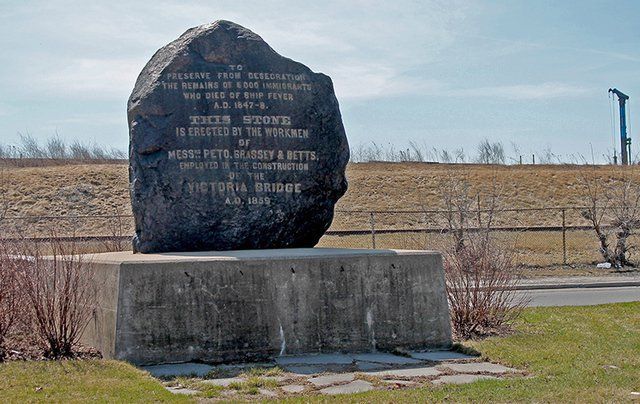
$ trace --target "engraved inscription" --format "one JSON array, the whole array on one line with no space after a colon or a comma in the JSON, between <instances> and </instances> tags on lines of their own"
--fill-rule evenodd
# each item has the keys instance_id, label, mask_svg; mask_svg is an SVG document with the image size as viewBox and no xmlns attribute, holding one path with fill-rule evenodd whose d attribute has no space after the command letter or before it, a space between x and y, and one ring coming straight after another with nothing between
<instances>
[{"instance_id":1,"label":"engraved inscription","mask_svg":"<svg viewBox=\"0 0 640 404\"><path fill-rule=\"evenodd\" d=\"M161 91L181 96L186 103L193 102L195 111L202 101L213 114L193 114L182 125L174 127L172 134L178 141L179 148L167 151L167 159L182 172L196 172L215 169L217 181L193 181L187 183L186 192L226 204L241 205L270 205L275 194L295 197L304 192L302 183L296 181L296 172L303 173L313 169L320 156L314 151L305 146L312 133L292 116L273 113L289 103L295 103L299 94L313 90L308 75L294 73L245 71L243 65L225 65L218 72L204 71L171 72L165 74L159 83ZM287 182L280 181L278 175L283 172L289 173Z\"/></svg>"}]
</instances>

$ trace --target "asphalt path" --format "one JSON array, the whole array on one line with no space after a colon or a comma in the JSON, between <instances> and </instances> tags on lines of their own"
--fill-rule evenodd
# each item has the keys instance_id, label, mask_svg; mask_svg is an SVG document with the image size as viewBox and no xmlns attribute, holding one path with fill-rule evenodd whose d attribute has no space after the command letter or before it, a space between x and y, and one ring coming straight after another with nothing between
<instances>
[{"instance_id":1,"label":"asphalt path","mask_svg":"<svg viewBox=\"0 0 640 404\"><path fill-rule=\"evenodd\" d=\"M550 289L519 291L518 293L525 294L531 298L529 306L581 306L623 302L640 301L640 287L636 286L632 287L613 287L591 288L555 289Z\"/></svg>"}]
</instances>

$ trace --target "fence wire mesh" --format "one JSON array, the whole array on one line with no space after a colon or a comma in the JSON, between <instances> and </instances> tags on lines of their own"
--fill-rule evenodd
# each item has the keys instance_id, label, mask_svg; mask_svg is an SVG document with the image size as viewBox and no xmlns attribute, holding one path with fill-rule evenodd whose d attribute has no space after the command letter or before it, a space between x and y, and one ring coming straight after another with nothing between
<instances>
[{"instance_id":1,"label":"fence wire mesh","mask_svg":"<svg viewBox=\"0 0 640 404\"><path fill-rule=\"evenodd\" d=\"M527 266L540 266L588 264L601 260L598 240L588 221L583 214L584 208L574 207L556 208L508 209L491 212L484 211L474 212L468 223L469 231L489 227L493 238L501 245L514 251L518 263ZM357 211L337 210L332 225L320 241L318 247L333 247L379 249L413 249L444 250L451 246L452 237L448 230L447 213L442 211ZM0 218L0 237L5 239L20 238L48 238L52 236L75 241L82 241L86 252L97 252L128 249L134 229L133 217L129 215L101 215L55 216L25 216ZM638 239L635 235L630 238L630 244L637 245Z\"/></svg>"}]
</instances>

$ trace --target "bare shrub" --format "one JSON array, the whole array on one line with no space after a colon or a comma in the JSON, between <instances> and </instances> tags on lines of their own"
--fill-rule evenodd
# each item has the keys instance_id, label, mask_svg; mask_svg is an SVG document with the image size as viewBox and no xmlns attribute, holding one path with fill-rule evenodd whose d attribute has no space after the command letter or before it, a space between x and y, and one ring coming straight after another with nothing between
<instances>
[{"instance_id":1,"label":"bare shrub","mask_svg":"<svg viewBox=\"0 0 640 404\"><path fill-rule=\"evenodd\" d=\"M491 142L487 139L483 139L477 148L478 154L476 158L477 163L484 164L505 164L505 155L504 148L501 142Z\"/></svg>"},{"instance_id":2,"label":"bare shrub","mask_svg":"<svg viewBox=\"0 0 640 404\"><path fill-rule=\"evenodd\" d=\"M79 141L75 140L70 146L70 150L71 158L78 160L86 160L91 159L92 155L90 148Z\"/></svg>"},{"instance_id":3,"label":"bare shrub","mask_svg":"<svg viewBox=\"0 0 640 404\"><path fill-rule=\"evenodd\" d=\"M20 140L20 144L21 156L25 158L32 158L37 159L46 157L46 153L43 148L41 148L37 140L31 135L27 133L28 134L19 134Z\"/></svg>"},{"instance_id":4,"label":"bare shrub","mask_svg":"<svg viewBox=\"0 0 640 404\"><path fill-rule=\"evenodd\" d=\"M96 160L104 160L108 159L108 151L105 150L101 145L95 144L92 146L91 153L91 158L95 159Z\"/></svg>"},{"instance_id":5,"label":"bare shrub","mask_svg":"<svg viewBox=\"0 0 640 404\"><path fill-rule=\"evenodd\" d=\"M127 159L127 153L120 149L112 147L109 151L109 157L110 159L121 160Z\"/></svg>"},{"instance_id":6,"label":"bare shrub","mask_svg":"<svg viewBox=\"0 0 640 404\"><path fill-rule=\"evenodd\" d=\"M514 289L519 277L516 271L512 255L509 251L496 245L492 238L481 235L474 235L467 238L463 248L446 251L444 264L447 284L447 294L449 302L452 325L457 337L464 339L496 334L506 331L526 305L526 300L516 293Z\"/></svg>"},{"instance_id":7,"label":"bare shrub","mask_svg":"<svg viewBox=\"0 0 640 404\"><path fill-rule=\"evenodd\" d=\"M18 290L15 268L15 263L10 254L10 250L5 242L1 242L0 245L0 363L5 355L5 340L15 323L18 317L19 297L20 295Z\"/></svg>"},{"instance_id":8,"label":"bare shrub","mask_svg":"<svg viewBox=\"0 0 640 404\"><path fill-rule=\"evenodd\" d=\"M130 247L131 243L128 237L124 237L127 235L126 226L123 215L119 208L115 208L113 217L107 219L106 227L110 237L101 244L104 250L108 252L124 251Z\"/></svg>"},{"instance_id":9,"label":"bare shrub","mask_svg":"<svg viewBox=\"0 0 640 404\"><path fill-rule=\"evenodd\" d=\"M29 312L35 334L43 345L45 356L51 358L72 357L76 346L96 307L96 288L90 268L82 255L77 254L78 250L76 243L64 244L53 239L43 244L22 243L14 261L24 264L18 274L20 288L25 297L25 306ZM43 252L47 250L51 251L51 256L45 257Z\"/></svg>"},{"instance_id":10,"label":"bare shrub","mask_svg":"<svg viewBox=\"0 0 640 404\"><path fill-rule=\"evenodd\" d=\"M599 251L604 261L609 263L616 268L621 268L625 266L635 266L631 259L631 253L638 247L632 243L630 238L640 226L640 185L633 181L622 168L618 176L610 175L605 179L598 175L596 165L591 168L582 171L579 176L583 186L583 195L586 202L586 207L581 213L584 218L588 220L599 242Z\"/></svg>"},{"instance_id":11,"label":"bare shrub","mask_svg":"<svg viewBox=\"0 0 640 404\"><path fill-rule=\"evenodd\" d=\"M49 158L54 159L65 159L67 156L67 148L65 143L56 132L56 135L48 139L46 145L47 154Z\"/></svg>"},{"instance_id":12,"label":"bare shrub","mask_svg":"<svg viewBox=\"0 0 640 404\"><path fill-rule=\"evenodd\" d=\"M473 192L468 182L462 177L451 177L441 183L440 189L444 199L444 216L450 236L450 244L444 251L444 265L446 281L446 289L449 302L452 325L456 337L464 339L502 333L508 329L528 302L528 296L516 293L515 287L521 278L513 259L512 246L499 245L492 236L491 230L495 216L499 210L499 192L495 179L483 198L488 204L482 208L479 204L479 192Z\"/></svg>"}]
</instances>

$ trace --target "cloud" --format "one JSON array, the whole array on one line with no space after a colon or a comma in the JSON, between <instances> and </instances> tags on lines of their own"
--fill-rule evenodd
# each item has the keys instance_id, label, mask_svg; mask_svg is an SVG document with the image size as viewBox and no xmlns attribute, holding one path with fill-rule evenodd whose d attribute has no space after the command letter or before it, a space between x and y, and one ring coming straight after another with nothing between
<instances>
[{"instance_id":1,"label":"cloud","mask_svg":"<svg viewBox=\"0 0 640 404\"><path fill-rule=\"evenodd\" d=\"M367 0L351 2L330 1L322 5L306 3L247 1L240 9L235 2L223 1L214 4L167 0L136 2L114 0L107 4L61 0L54 2L36 1L37 5L17 5L11 8L12 21L6 20L4 39L0 40L10 52L13 63L0 68L0 84L12 88L15 93L46 94L49 98L118 99L127 98L140 71L153 52L189 28L216 19L231 19L254 30L278 51L332 77L339 95L348 98L384 97L412 93L419 89L405 73L434 60L454 42L471 7L464 1L427 0L419 2L395 3ZM12 81L3 83L2 73ZM38 27L35 38L31 27ZM434 84L428 81L424 86L428 88ZM30 74L15 74L19 70Z\"/></svg>"},{"instance_id":2,"label":"cloud","mask_svg":"<svg viewBox=\"0 0 640 404\"><path fill-rule=\"evenodd\" d=\"M587 88L559 83L550 83L535 84L531 85L527 84L503 86L493 86L452 90L446 91L445 95L451 96L476 97L486 97L499 98L513 100L537 100L559 98L575 97L583 95L589 92Z\"/></svg>"}]
</instances>

